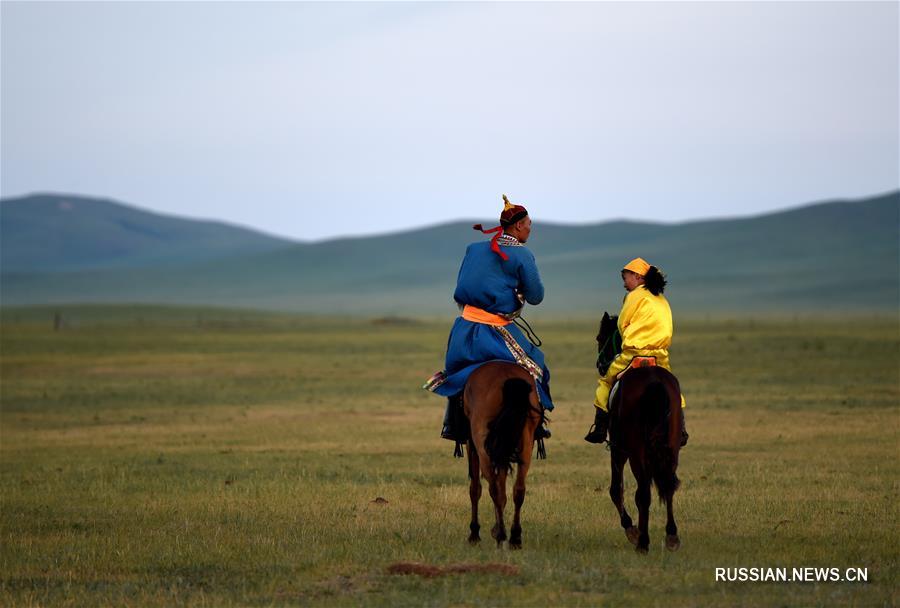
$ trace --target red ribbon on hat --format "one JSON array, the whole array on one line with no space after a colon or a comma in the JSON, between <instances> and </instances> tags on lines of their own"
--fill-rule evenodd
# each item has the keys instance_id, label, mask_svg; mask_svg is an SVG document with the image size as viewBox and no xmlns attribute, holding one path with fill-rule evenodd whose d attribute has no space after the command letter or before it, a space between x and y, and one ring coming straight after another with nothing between
<instances>
[{"instance_id":1,"label":"red ribbon on hat","mask_svg":"<svg viewBox=\"0 0 900 608\"><path fill-rule=\"evenodd\" d=\"M503 232L503 226L498 226L494 228L485 230L481 224L476 224L472 226L474 230L478 230L485 234L496 233L491 240L491 250L498 254L504 262L509 259L507 254L501 251L498 241Z\"/></svg>"}]
</instances>

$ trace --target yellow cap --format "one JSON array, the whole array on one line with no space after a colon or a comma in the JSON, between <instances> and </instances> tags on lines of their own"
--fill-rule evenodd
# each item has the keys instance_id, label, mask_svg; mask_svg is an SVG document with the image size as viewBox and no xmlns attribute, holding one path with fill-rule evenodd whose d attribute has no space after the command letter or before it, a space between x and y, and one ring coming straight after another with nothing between
<instances>
[{"instance_id":1,"label":"yellow cap","mask_svg":"<svg viewBox=\"0 0 900 608\"><path fill-rule=\"evenodd\" d=\"M509 200L506 194L503 194L502 196L504 204L504 211L506 211L513 208L514 206Z\"/></svg>"},{"instance_id":2,"label":"yellow cap","mask_svg":"<svg viewBox=\"0 0 900 608\"><path fill-rule=\"evenodd\" d=\"M624 266L623 270L628 270L640 275L645 276L651 267L650 264L643 259L639 257L632 260Z\"/></svg>"}]
</instances>

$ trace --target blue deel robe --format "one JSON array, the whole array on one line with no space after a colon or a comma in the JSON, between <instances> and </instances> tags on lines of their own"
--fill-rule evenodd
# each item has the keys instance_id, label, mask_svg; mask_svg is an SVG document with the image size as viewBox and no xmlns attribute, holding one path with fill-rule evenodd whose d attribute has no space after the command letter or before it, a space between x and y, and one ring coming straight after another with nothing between
<instances>
[{"instance_id":1,"label":"blue deel robe","mask_svg":"<svg viewBox=\"0 0 900 608\"><path fill-rule=\"evenodd\" d=\"M496 314L510 314L522 307L516 292L521 293L527 303L534 305L540 304L544 296L544 290L533 254L523 246L500 246L510 259L504 261L490 249L490 241L469 244L459 272L454 298L459 305L471 305ZM499 360L517 363L516 359L505 342L502 333L492 326L474 322L458 317L453 324L448 341L444 372L446 379L431 391L450 398L463 390L470 374L483 363ZM523 351L542 371L542 377L537 384L540 400L546 410L554 409L549 390L550 373L541 350L530 342L514 323L503 328L512 335Z\"/></svg>"}]
</instances>

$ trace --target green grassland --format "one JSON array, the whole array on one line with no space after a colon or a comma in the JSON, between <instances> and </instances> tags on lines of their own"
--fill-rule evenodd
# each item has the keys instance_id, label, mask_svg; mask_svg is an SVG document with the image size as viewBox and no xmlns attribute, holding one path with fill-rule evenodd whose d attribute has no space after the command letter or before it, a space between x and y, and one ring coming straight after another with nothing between
<instances>
[{"instance_id":1,"label":"green grassland","mask_svg":"<svg viewBox=\"0 0 900 608\"><path fill-rule=\"evenodd\" d=\"M897 318L840 321L723 319L679 322L671 356L686 393L690 445L682 452L676 510L683 546L676 554L663 550L665 510L652 503L650 554L638 555L626 540L608 496L608 452L580 440L592 420L594 320L541 320L536 329L544 340L556 403L547 460L534 462L523 512L524 550L498 549L490 539L475 547L467 545L469 505L465 464L451 457L452 445L437 438L444 402L419 387L441 364L450 321L312 318L238 311L121 307L65 309L61 330L54 331L50 309L6 309L2 319L0 442L0 605L156 606L405 605L888 606L898 604L898 419L900 352ZM715 567L867 567L868 582L787 583L715 582ZM438 565L493 562L518 566L517 575L470 573L431 578L391 575L386 568L399 560ZM492 522L487 491L482 502L482 525ZM631 502L635 482L626 476L626 498Z\"/></svg>"}]
</instances>

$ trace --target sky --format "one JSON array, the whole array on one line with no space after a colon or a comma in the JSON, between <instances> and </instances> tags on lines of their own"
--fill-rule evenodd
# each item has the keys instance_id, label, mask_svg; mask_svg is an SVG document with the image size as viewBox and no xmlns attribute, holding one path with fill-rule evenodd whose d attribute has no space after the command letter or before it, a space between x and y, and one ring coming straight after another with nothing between
<instances>
[{"instance_id":1,"label":"sky","mask_svg":"<svg viewBox=\"0 0 900 608\"><path fill-rule=\"evenodd\" d=\"M670 222L757 214L821 200L862 197L900 188L900 46L900 5L896 2L499 2L273 2L169 2L65 3L3 1L0 5L0 185L3 198L49 191L111 198L146 209L192 218L217 219L300 240L389 232L464 218L492 218L502 210L501 193L528 207L534 221L581 223L623 218Z\"/></svg>"}]
</instances>

